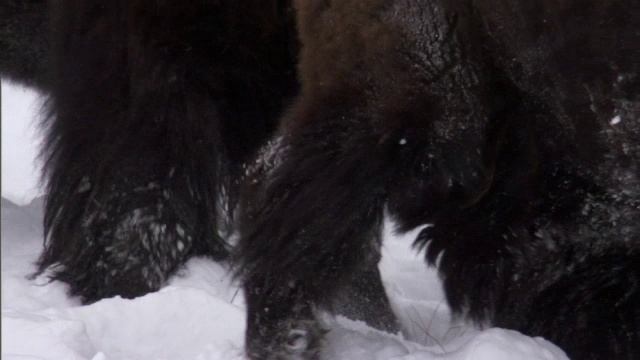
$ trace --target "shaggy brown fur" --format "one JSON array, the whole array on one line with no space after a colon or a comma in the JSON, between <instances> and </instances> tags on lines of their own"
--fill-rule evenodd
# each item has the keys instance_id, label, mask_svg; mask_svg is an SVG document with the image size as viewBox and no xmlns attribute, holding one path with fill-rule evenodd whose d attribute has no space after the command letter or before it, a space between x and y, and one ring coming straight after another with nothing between
<instances>
[{"instance_id":1,"label":"shaggy brown fur","mask_svg":"<svg viewBox=\"0 0 640 360\"><path fill-rule=\"evenodd\" d=\"M640 99L639 65L640 53L640 11L634 1L603 2L570 0L526 1L415 0L297 1L298 27L303 48L298 66L303 90L284 119L276 140L265 151L273 161L262 161L249 185L243 208L239 255L243 270L248 307L247 351L255 359L317 359L322 346L322 328L315 315L317 308L328 308L348 282L350 274L367 262L367 252L379 245L376 240L385 204L402 231L431 221L436 225L422 231L415 244L426 249L428 263L438 263L448 301L455 314L467 316L479 324L508 327L533 336L541 335L562 346L573 359L640 357L640 186Z\"/></svg>"}]
</instances>

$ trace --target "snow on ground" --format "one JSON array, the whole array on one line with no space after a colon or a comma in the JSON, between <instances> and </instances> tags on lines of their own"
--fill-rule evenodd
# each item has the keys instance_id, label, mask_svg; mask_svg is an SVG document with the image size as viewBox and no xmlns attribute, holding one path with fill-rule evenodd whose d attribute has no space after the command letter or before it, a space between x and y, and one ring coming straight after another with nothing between
<instances>
[{"instance_id":1,"label":"snow on ground","mask_svg":"<svg viewBox=\"0 0 640 360\"><path fill-rule=\"evenodd\" d=\"M24 111L34 104L34 95L21 90L8 96L8 92L16 90L2 85L2 137L1 282L2 306L2 360L50 359L73 360L79 359L110 360L168 359L221 360L242 359L245 308L241 293L224 267L204 258L193 259L162 291L131 300L117 298L107 299L82 307L76 299L67 297L65 284L28 278L42 245L42 199L38 198L29 203L37 192L35 174L28 170L33 163L34 147L27 141L6 140L5 128L26 124L34 112ZM323 355L324 359L373 360L421 360L425 359L456 360L566 359L564 353L554 345L540 338L531 338L512 331L499 329L477 330L464 323L451 323L438 278L434 271L426 268L420 255L409 250L414 233L402 237L394 236L386 223L382 264L383 278L393 306L405 329L403 335L391 335L369 328L364 324L341 318L330 321L331 328Z\"/></svg>"}]
</instances>

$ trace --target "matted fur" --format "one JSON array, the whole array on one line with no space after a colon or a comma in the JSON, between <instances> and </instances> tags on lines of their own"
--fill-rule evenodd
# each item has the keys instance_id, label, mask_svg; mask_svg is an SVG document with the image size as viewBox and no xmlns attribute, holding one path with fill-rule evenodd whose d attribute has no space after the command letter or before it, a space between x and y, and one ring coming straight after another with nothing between
<instances>
[{"instance_id":1,"label":"matted fur","mask_svg":"<svg viewBox=\"0 0 640 360\"><path fill-rule=\"evenodd\" d=\"M43 127L47 135L43 152L46 184L45 247L38 263L38 272L70 284L70 293L87 303L111 296L135 297L158 289L191 255L205 255L226 262L231 247L223 239L234 231L233 222L242 179L274 162L268 151L249 163L263 141L275 130L277 119L298 88L295 70L298 47L291 4L287 1L144 1L108 2L71 0L54 2L32 1L0 3L0 75L39 88L49 97ZM338 313L363 321L379 329L396 332L399 328L386 298L377 266L381 254L375 246L366 267L352 276L352 287L335 306Z\"/></svg>"},{"instance_id":2,"label":"matted fur","mask_svg":"<svg viewBox=\"0 0 640 360\"><path fill-rule=\"evenodd\" d=\"M294 71L297 41L293 33L292 11L287 3L276 1L223 2L217 1L126 1L67 0L51 2L2 3L3 19L12 20L0 29L8 36L17 33L28 35L9 39L24 46L32 33L43 46L38 56L25 52L8 55L14 63L36 63L20 77L12 67L2 65L2 74L29 84L41 85L36 68L45 67L50 77L41 87L48 96L43 126L46 135L43 153L46 190L45 249L38 263L39 271L70 284L70 293L88 302L111 296L135 297L158 289L193 254L204 254L219 260L227 258L230 249L221 236L229 231L243 165L276 127L277 117L298 88ZM37 16L47 19L37 23L22 21Z\"/></svg>"},{"instance_id":3,"label":"matted fur","mask_svg":"<svg viewBox=\"0 0 640 360\"><path fill-rule=\"evenodd\" d=\"M574 358L640 358L640 238L639 100L640 12L634 1L525 0L296 0L298 33L303 46L298 67L303 90L285 115L275 137L245 169L243 165L275 129L278 115L297 91L294 69L298 58L290 1L25 1L0 3L0 73L5 77L37 86L49 93L45 149L47 192L45 220L46 242L39 268L70 284L71 292L87 302L114 295L134 297L156 289L193 253L225 259L230 248L221 239L239 196L238 182L245 170L249 178L242 194L241 235L237 255L248 304L247 352L252 358L314 359L320 356L324 331L316 311L340 306L345 294L363 298L379 296L379 229L385 205L403 231L430 221L436 224L420 232L415 245L425 248L427 262L439 265L450 307L479 324L508 327L556 342ZM355 315L383 329L394 330L386 298L362 303ZM52 22L47 17L46 3L54 4Z\"/></svg>"},{"instance_id":4,"label":"matted fur","mask_svg":"<svg viewBox=\"0 0 640 360\"><path fill-rule=\"evenodd\" d=\"M468 317L480 325L502 326L552 340L575 359L634 358L640 357L640 158L640 80L640 26L640 10L634 1L603 2L570 0L516 1L421 0L297 1L298 25L302 46L299 66L302 90L279 130L278 162L249 184L243 204L239 258L242 265L248 308L247 349L254 359L318 359L322 346L322 327L315 310L328 307L374 247L385 204L402 232L424 223L435 223L420 233L415 246L426 249L427 262L438 265L449 304L456 315ZM301 333L307 346L299 348Z\"/></svg>"}]
</instances>

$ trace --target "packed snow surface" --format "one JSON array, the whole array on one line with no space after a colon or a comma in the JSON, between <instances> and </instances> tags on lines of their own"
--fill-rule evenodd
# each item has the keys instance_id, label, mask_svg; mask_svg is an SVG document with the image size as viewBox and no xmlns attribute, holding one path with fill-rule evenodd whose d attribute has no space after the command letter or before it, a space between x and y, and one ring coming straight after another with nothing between
<instances>
[{"instance_id":1,"label":"packed snow surface","mask_svg":"<svg viewBox=\"0 0 640 360\"><path fill-rule=\"evenodd\" d=\"M35 152L32 141L6 140L3 131L2 148L2 219L1 228L2 360L62 359L67 360L165 359L224 360L243 359L245 307L241 292L225 267L205 258L193 258L161 291L131 300L115 297L85 306L66 295L66 285L58 282L47 282L45 278L29 279L42 246L42 198L36 198L29 203L37 193L37 175L32 171ZM459 360L566 359L564 353L556 346L541 338L531 338L510 330L496 329L477 330L465 322L452 322L437 275L433 269L427 269L420 254L410 249L415 232L399 237L392 233L392 225L386 222L381 268L385 285L394 309L404 327L403 334L388 334L369 328L365 324L341 318L331 320L323 358L357 360L420 360L424 359ZM2 126L34 130L29 124L34 115L35 95L2 84ZM26 139L34 139L33 135L20 130Z\"/></svg>"}]
</instances>

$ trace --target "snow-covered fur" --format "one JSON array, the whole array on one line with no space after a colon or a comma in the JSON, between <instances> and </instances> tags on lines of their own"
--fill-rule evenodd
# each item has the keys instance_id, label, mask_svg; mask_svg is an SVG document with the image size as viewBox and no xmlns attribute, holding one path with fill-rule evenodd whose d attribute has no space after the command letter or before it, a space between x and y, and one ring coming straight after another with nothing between
<instances>
[{"instance_id":1,"label":"snow-covered fur","mask_svg":"<svg viewBox=\"0 0 640 360\"><path fill-rule=\"evenodd\" d=\"M11 64L34 62L42 64L52 76L40 87L48 94L45 144L43 151L46 188L45 249L38 263L39 270L70 284L70 292L88 302L111 296L135 297L158 289L192 254L204 254L220 260L228 257L229 246L222 238L235 205L242 166L273 131L279 115L298 87L294 72L297 43L290 4L277 1L224 2L212 1L126 1L71 0L50 2L4 2L0 6L2 21L2 55L11 59ZM40 85L35 66L20 72L2 62L2 75L31 84ZM32 37L45 44L37 55L25 52L5 53L16 42L28 49ZM45 15L52 21L21 21Z\"/></svg>"},{"instance_id":2,"label":"snow-covered fur","mask_svg":"<svg viewBox=\"0 0 640 360\"><path fill-rule=\"evenodd\" d=\"M289 1L143 1L113 2L71 0L55 2L32 1L20 2L10 1L0 4L0 75L39 88L48 95L45 144L44 149L46 192L45 227L45 249L38 263L39 272L70 284L70 293L89 303L110 296L136 297L158 289L191 255L203 254L222 261L229 256L230 246L222 239L233 231L232 224L242 177L269 164L257 162L246 163L275 129L279 114L298 90L295 68L298 48L293 9ZM335 307L343 315L395 333L399 328L384 293L377 264L381 256L377 250L370 253L371 262L353 277L352 288ZM265 153L257 158L272 161Z\"/></svg>"},{"instance_id":3,"label":"snow-covered fur","mask_svg":"<svg viewBox=\"0 0 640 360\"><path fill-rule=\"evenodd\" d=\"M425 250L428 263L438 264L452 311L479 323L513 328L530 335L542 335L563 347L574 358L640 358L640 232L639 105L640 11L634 1L558 0L297 0L298 35L304 47L297 66L303 89L288 111L273 139L253 161L253 153L275 129L279 114L298 89L296 81L297 44L290 1L186 1L8 0L0 3L0 75L38 87L49 94L44 154L47 191L45 222L46 242L38 268L69 284L71 292L88 302L115 295L134 297L157 289L194 253L225 259L230 247L221 239L239 197L238 180L246 173L249 177L243 192L238 260L248 303L247 352L253 358L315 359L321 351L324 330L318 322L317 309L346 310L382 329L394 329L377 270L380 225L385 206L403 231L425 223L435 223L421 232L415 244ZM363 301L358 304L339 304L345 293Z\"/></svg>"},{"instance_id":4,"label":"snow-covered fur","mask_svg":"<svg viewBox=\"0 0 640 360\"><path fill-rule=\"evenodd\" d=\"M247 351L252 359L318 359L324 333L316 310L329 307L353 274L368 261L368 254L379 245L376 240L385 206L404 231L426 223L434 223L419 234L415 246L425 249L427 262L438 265L452 311L480 324L512 328L532 336L543 336L561 346L574 359L635 359L640 357L640 66L640 10L634 1L526 0L398 0L324 1L296 0L298 29L302 45L299 67L302 91L282 121L277 143L268 170L254 171L243 197L238 253L248 306Z\"/></svg>"}]
</instances>

